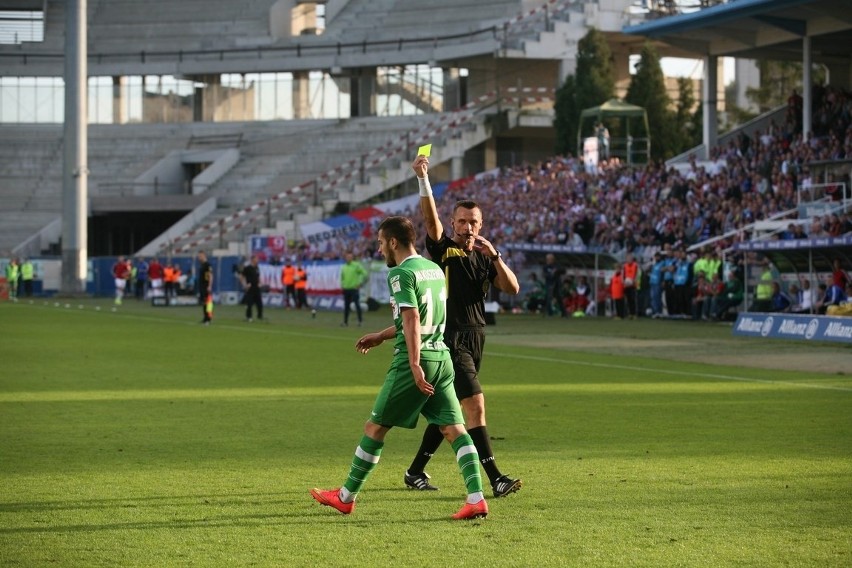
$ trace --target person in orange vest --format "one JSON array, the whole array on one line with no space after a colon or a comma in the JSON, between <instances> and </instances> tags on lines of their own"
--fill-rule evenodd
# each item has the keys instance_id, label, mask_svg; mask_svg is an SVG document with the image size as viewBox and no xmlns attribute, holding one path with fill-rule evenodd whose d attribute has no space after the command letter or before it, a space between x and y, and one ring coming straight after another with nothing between
<instances>
[{"instance_id":1,"label":"person in orange vest","mask_svg":"<svg viewBox=\"0 0 852 568\"><path fill-rule=\"evenodd\" d=\"M300 263L295 270L294 281L294 285L296 296L296 308L301 309L308 306L306 290L307 290L307 275L305 270Z\"/></svg>"},{"instance_id":2,"label":"person in orange vest","mask_svg":"<svg viewBox=\"0 0 852 568\"><path fill-rule=\"evenodd\" d=\"M284 302L286 307L296 306L297 302L295 287L295 280L296 268L289 262L282 268L282 284L284 288Z\"/></svg>"},{"instance_id":3,"label":"person in orange vest","mask_svg":"<svg viewBox=\"0 0 852 568\"><path fill-rule=\"evenodd\" d=\"M175 263L173 267L174 269L174 286L173 284L174 294L176 295L180 294L181 289L182 289L187 277L183 275L182 270L179 264Z\"/></svg>"},{"instance_id":4,"label":"person in orange vest","mask_svg":"<svg viewBox=\"0 0 852 568\"><path fill-rule=\"evenodd\" d=\"M176 286L177 286L179 272L176 271L176 266L169 262L163 270L163 275L165 296L167 299L176 296L177 290Z\"/></svg>"},{"instance_id":5,"label":"person in orange vest","mask_svg":"<svg viewBox=\"0 0 852 568\"><path fill-rule=\"evenodd\" d=\"M610 283L610 296L612 300L615 311L615 316L619 319L623 319L625 314L625 290L624 281L620 270L617 270L613 276Z\"/></svg>"},{"instance_id":6,"label":"person in orange vest","mask_svg":"<svg viewBox=\"0 0 852 568\"><path fill-rule=\"evenodd\" d=\"M627 312L630 319L634 319L637 317L638 303L638 289L640 274L640 269L638 264L635 260L632 252L627 252L623 268L623 276L624 288Z\"/></svg>"}]
</instances>

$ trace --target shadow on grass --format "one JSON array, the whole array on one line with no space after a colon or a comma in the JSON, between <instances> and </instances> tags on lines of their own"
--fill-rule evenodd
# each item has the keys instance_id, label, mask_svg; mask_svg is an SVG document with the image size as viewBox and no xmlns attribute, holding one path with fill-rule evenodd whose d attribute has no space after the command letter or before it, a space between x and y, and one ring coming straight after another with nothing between
<instances>
[{"instance_id":1,"label":"shadow on grass","mask_svg":"<svg viewBox=\"0 0 852 568\"><path fill-rule=\"evenodd\" d=\"M155 496L127 498L94 499L59 501L29 502L13 503L0 503L0 512L27 512L73 510L84 510L122 508L129 508L157 506L150 504L162 503L163 507L167 506L187 504L234 505L243 504L263 504L259 501L253 502L248 499L254 497L261 497L280 496L282 493L233 493L225 495Z\"/></svg>"},{"instance_id":2,"label":"shadow on grass","mask_svg":"<svg viewBox=\"0 0 852 568\"><path fill-rule=\"evenodd\" d=\"M331 522L337 522L343 515L313 502L305 489L304 499L297 507L293 507L292 497L300 497L302 493L292 492L260 493L241 493L222 495L154 496L135 498L122 498L0 503L0 513L54 513L62 511L100 510L167 509L179 508L187 506L219 508L225 506L269 507L282 506L281 512L249 514L203 515L198 518L179 518L168 520L160 520L81 524L54 524L47 520L30 520L29 523L40 523L44 526L0 527L0 535L51 533L79 533L124 530L189 529L201 528L261 526L275 524L303 524L308 516L313 523L325 517ZM430 492L428 497L431 502L447 502L448 513L432 517L418 517L409 521L397 519L388 522L399 524L441 521L451 521L450 516L463 501L461 490L440 495ZM370 507L378 510L383 502L392 508L398 507L392 503L404 500L403 494L417 494L409 488L377 488L371 492ZM361 520L356 516L347 518L349 523L375 525L377 520L373 514ZM418 500L408 501L414 509L418 508ZM287 494L290 499L280 499Z\"/></svg>"}]
</instances>

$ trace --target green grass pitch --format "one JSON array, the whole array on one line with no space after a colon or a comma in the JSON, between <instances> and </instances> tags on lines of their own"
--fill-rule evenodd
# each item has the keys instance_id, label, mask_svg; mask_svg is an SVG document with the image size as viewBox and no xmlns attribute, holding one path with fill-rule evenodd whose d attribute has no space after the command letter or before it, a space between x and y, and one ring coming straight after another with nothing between
<instances>
[{"instance_id":1,"label":"green grass pitch","mask_svg":"<svg viewBox=\"0 0 852 568\"><path fill-rule=\"evenodd\" d=\"M129 301L113 313L109 300L37 300L0 304L0 358L0 566L404 566L423 567L654 566L852 566L852 354L850 347L734 339L729 326L682 322L549 319L524 315L501 315L489 333L482 376L494 449L501 470L524 479L523 490L506 498L489 500L491 512L486 520L456 523L448 518L463 504L463 486L448 445L439 450L428 469L440 492L421 493L405 489L401 479L423 432L394 429L351 517L313 503L307 490L340 486L391 355L388 344L363 357L353 347L360 334L390 325L387 310L367 314L365 328L339 328L340 314L268 310L271 323L244 323L240 307L217 307L213 326L199 326L200 308L157 308ZM772 360L802 356L838 361L842 371L777 369Z\"/></svg>"}]
</instances>

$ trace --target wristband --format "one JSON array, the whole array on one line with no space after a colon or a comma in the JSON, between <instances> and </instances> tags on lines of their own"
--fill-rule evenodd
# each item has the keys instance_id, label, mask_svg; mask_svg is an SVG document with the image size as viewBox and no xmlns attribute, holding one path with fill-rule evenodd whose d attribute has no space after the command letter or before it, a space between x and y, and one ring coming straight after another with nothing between
<instances>
[{"instance_id":1,"label":"wristband","mask_svg":"<svg viewBox=\"0 0 852 568\"><path fill-rule=\"evenodd\" d=\"M428 176L421 178L418 177L419 193L420 197L431 197L433 194L431 186Z\"/></svg>"}]
</instances>

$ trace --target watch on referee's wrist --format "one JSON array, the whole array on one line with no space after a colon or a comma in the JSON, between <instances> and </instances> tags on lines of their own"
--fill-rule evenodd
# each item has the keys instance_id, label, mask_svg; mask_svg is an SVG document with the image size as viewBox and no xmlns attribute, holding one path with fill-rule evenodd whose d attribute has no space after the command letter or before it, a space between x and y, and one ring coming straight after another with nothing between
<instances>
[{"instance_id":1,"label":"watch on referee's wrist","mask_svg":"<svg viewBox=\"0 0 852 568\"><path fill-rule=\"evenodd\" d=\"M497 249L495 247L495 253L494 255L490 257L492 261L496 261L502 257L502 256L501 252Z\"/></svg>"}]
</instances>

